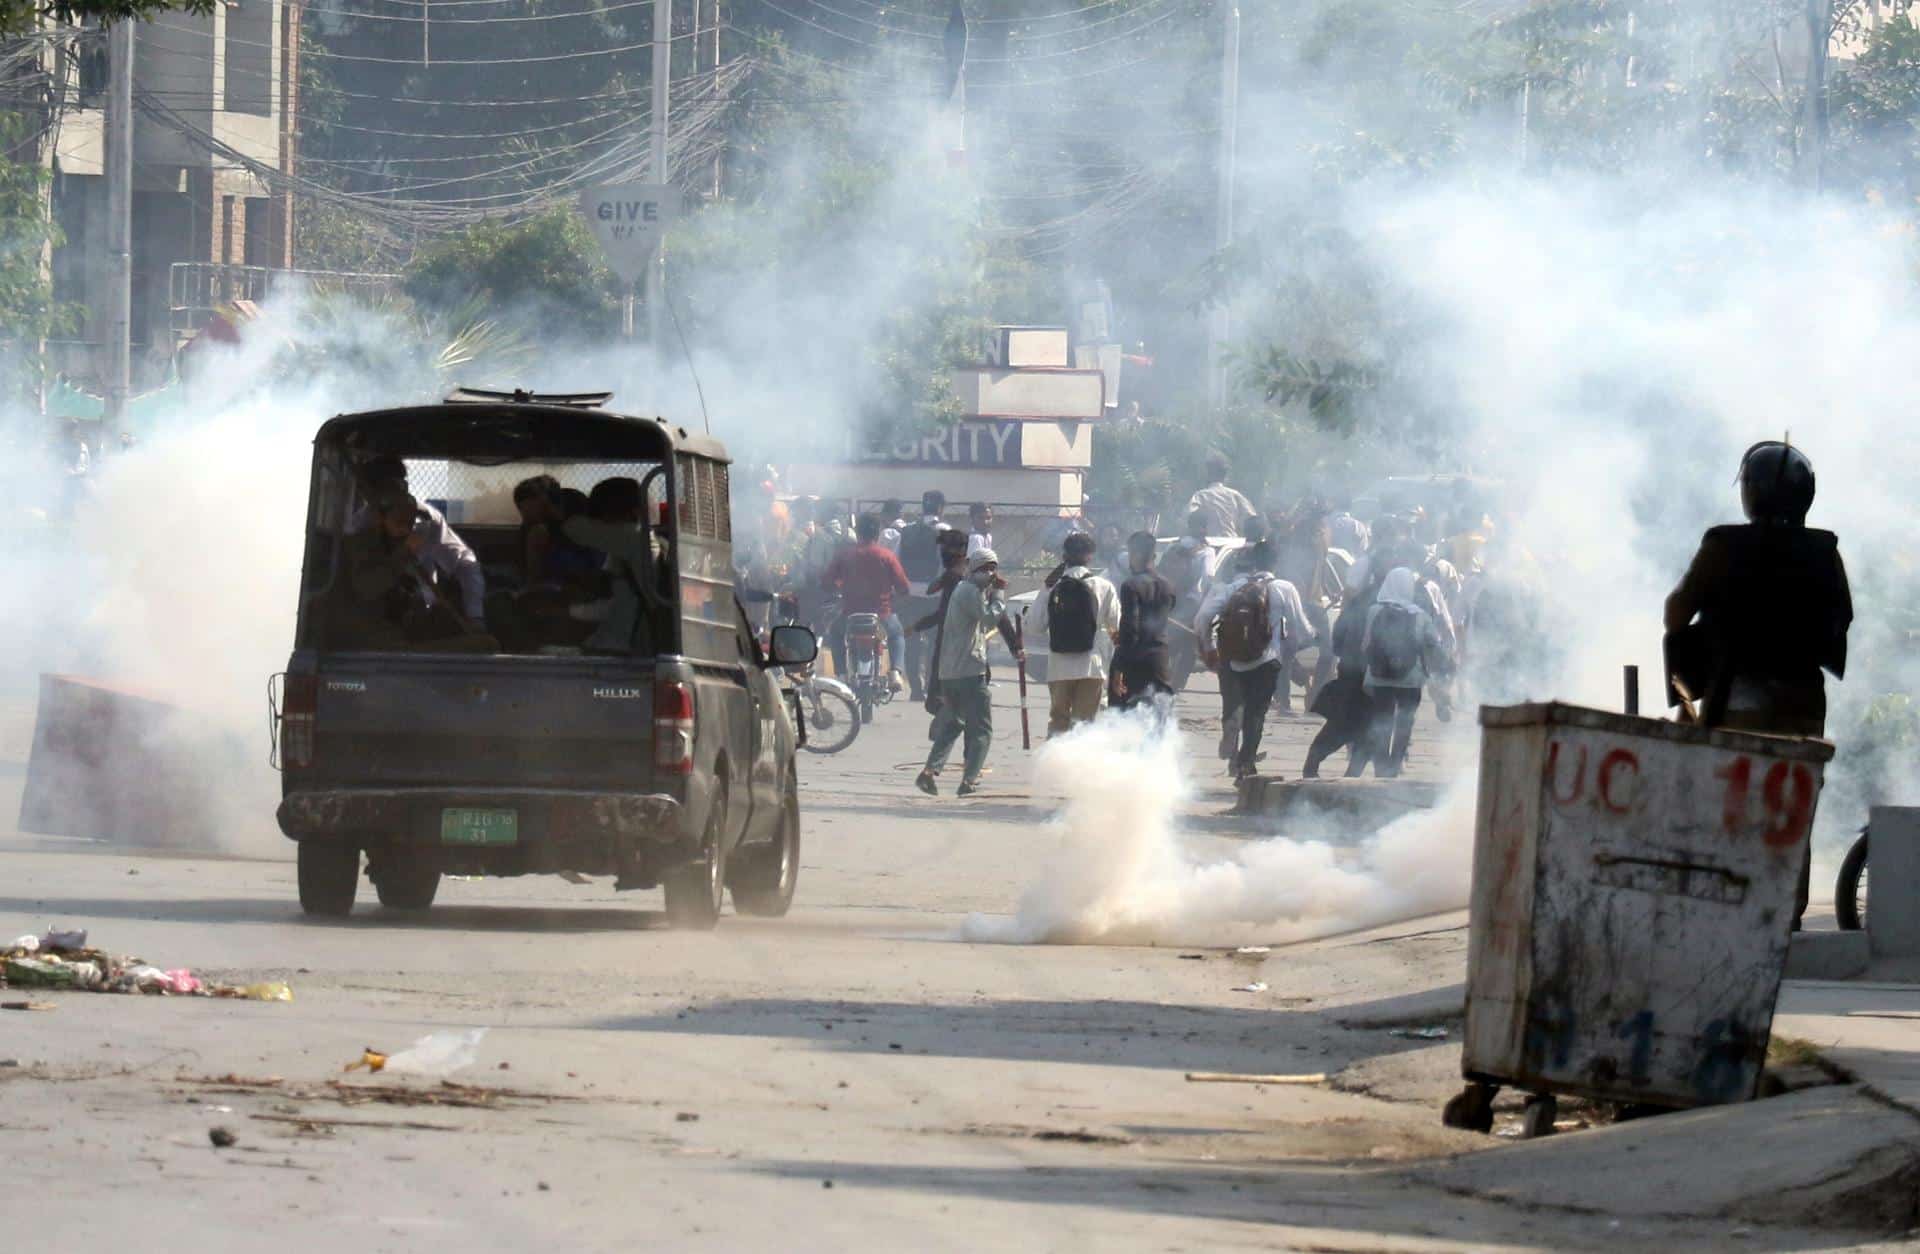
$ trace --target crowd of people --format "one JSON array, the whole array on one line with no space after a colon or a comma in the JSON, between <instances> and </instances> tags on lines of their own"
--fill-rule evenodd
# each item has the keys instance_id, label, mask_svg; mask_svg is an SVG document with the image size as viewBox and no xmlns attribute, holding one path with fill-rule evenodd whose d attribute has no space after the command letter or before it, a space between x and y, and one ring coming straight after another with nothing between
<instances>
[{"instance_id":1,"label":"crowd of people","mask_svg":"<svg viewBox=\"0 0 1920 1254\"><path fill-rule=\"evenodd\" d=\"M1263 511L1229 481L1231 466L1216 456L1189 502L1180 538L1166 545L1152 534L1074 521L1027 615L1015 621L993 539L991 506L972 504L963 526L949 521L945 495L930 490L911 519L899 500L854 518L849 504L801 498L782 506L771 541L741 555L744 583L782 582L799 599L801 615L823 629L840 671L846 656L838 625L849 614L874 614L884 626L892 683L933 712L932 745L916 786L933 795L956 743L965 742L959 794L976 792L993 738L987 643L997 631L1022 660L1029 635L1046 643L1047 733L1058 736L1113 709L1152 704L1164 711L1196 667L1218 675L1222 722L1218 753L1235 779L1258 772L1267 715L1305 709L1325 720L1299 772L1310 779L1344 749L1346 775L1396 776L1405 768L1419 711L1429 697L1439 718L1448 720L1476 618L1497 619L1506 597L1489 594L1485 566L1496 532L1487 504L1465 489L1448 499L1393 507L1310 498Z\"/></svg>"}]
</instances>

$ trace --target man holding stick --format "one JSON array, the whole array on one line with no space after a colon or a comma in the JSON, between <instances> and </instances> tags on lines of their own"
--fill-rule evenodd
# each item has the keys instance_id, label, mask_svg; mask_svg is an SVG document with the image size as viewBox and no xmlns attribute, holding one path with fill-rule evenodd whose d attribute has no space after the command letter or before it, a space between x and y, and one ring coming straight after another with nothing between
<instances>
[{"instance_id":1,"label":"man holding stick","mask_svg":"<svg viewBox=\"0 0 1920 1254\"><path fill-rule=\"evenodd\" d=\"M1006 580L999 575L997 554L985 547L967 556L967 577L953 589L942 626L938 663L939 686L945 718L939 723L925 765L914 783L927 795L938 795L937 776L944 767L955 743L964 736L963 775L956 795L969 797L980 790L979 780L992 744L991 690L987 654L988 639L1006 610Z\"/></svg>"}]
</instances>

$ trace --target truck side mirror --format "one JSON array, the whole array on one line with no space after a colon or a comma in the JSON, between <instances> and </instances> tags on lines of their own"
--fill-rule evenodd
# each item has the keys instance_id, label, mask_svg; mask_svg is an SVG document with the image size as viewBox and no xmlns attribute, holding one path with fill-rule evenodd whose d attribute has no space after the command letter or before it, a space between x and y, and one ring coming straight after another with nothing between
<instances>
[{"instance_id":1,"label":"truck side mirror","mask_svg":"<svg viewBox=\"0 0 1920 1254\"><path fill-rule=\"evenodd\" d=\"M812 662L818 654L818 641L813 631L805 626L783 623L772 628L768 656L769 664L781 666L800 666Z\"/></svg>"}]
</instances>

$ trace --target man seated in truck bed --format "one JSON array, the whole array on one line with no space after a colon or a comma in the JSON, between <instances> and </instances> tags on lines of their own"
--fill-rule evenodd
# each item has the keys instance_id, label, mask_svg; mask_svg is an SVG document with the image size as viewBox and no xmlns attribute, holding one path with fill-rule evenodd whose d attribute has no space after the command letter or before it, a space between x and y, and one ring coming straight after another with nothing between
<instances>
[{"instance_id":1,"label":"man seated in truck bed","mask_svg":"<svg viewBox=\"0 0 1920 1254\"><path fill-rule=\"evenodd\" d=\"M560 527L565 538L606 555L611 586L609 599L575 609L579 617L597 616L600 624L582 647L585 652L648 656L656 651L653 617L661 595L664 544L656 532L651 541L641 524L645 504L640 483L633 478L617 477L600 481L589 494L587 512L567 517Z\"/></svg>"},{"instance_id":2,"label":"man seated in truck bed","mask_svg":"<svg viewBox=\"0 0 1920 1254\"><path fill-rule=\"evenodd\" d=\"M332 647L349 650L392 651L423 649L435 651L495 652L499 644L464 613L460 586L429 561L429 525L417 501L404 488L388 484L373 494L367 513L367 524L342 540L342 570L335 581L329 622Z\"/></svg>"}]
</instances>

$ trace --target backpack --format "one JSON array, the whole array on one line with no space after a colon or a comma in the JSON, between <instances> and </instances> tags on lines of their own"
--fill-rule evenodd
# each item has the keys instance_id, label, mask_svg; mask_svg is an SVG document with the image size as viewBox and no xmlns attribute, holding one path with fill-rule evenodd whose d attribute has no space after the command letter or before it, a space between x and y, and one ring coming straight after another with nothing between
<instances>
[{"instance_id":1,"label":"backpack","mask_svg":"<svg viewBox=\"0 0 1920 1254\"><path fill-rule=\"evenodd\" d=\"M1088 583L1077 577L1063 575L1049 592L1047 603L1049 650L1056 654L1079 654L1092 652L1098 631L1098 598Z\"/></svg>"},{"instance_id":2,"label":"backpack","mask_svg":"<svg viewBox=\"0 0 1920 1254\"><path fill-rule=\"evenodd\" d=\"M1268 579L1254 576L1230 595L1219 617L1219 652L1226 661L1246 664L1257 663L1271 646L1273 635L1268 595Z\"/></svg>"},{"instance_id":3,"label":"backpack","mask_svg":"<svg viewBox=\"0 0 1920 1254\"><path fill-rule=\"evenodd\" d=\"M910 580L923 584L937 577L942 570L938 555L938 527L922 519L902 530L898 553L902 565Z\"/></svg>"},{"instance_id":4,"label":"backpack","mask_svg":"<svg viewBox=\"0 0 1920 1254\"><path fill-rule=\"evenodd\" d=\"M1418 626L1419 611L1409 606L1379 601L1368 628L1365 648L1368 671L1378 679L1393 681L1406 678L1420 661L1421 653Z\"/></svg>"}]
</instances>

